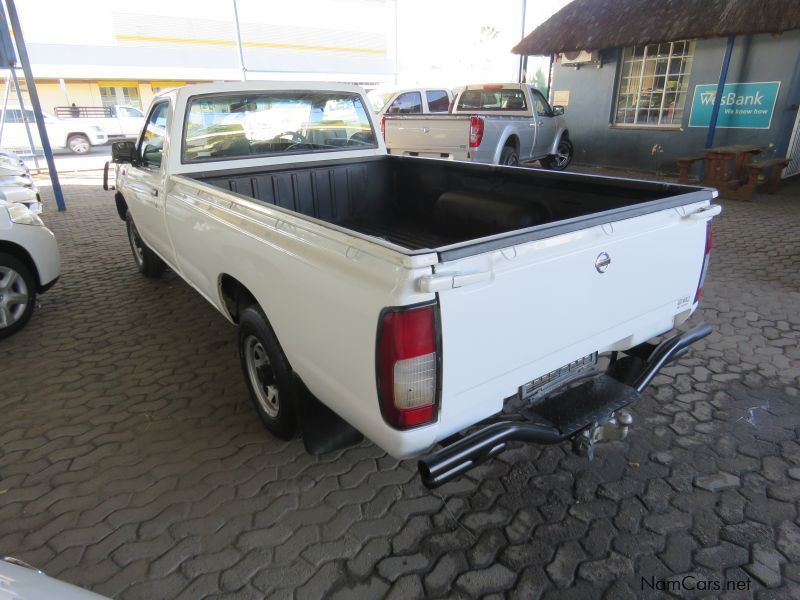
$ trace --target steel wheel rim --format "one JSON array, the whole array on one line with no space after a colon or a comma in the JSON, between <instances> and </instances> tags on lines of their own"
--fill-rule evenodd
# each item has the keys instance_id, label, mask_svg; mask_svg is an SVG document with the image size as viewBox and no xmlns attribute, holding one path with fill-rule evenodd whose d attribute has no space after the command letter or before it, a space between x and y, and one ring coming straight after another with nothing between
<instances>
[{"instance_id":1,"label":"steel wheel rim","mask_svg":"<svg viewBox=\"0 0 800 600\"><path fill-rule=\"evenodd\" d=\"M139 235L135 225L132 221L129 228L129 239L137 264L141 266L144 260L144 252L143 243Z\"/></svg>"},{"instance_id":2,"label":"steel wheel rim","mask_svg":"<svg viewBox=\"0 0 800 600\"><path fill-rule=\"evenodd\" d=\"M84 153L88 151L89 147L89 143L82 138L74 138L70 142L70 148L73 152L78 153Z\"/></svg>"},{"instance_id":3,"label":"steel wheel rim","mask_svg":"<svg viewBox=\"0 0 800 600\"><path fill-rule=\"evenodd\" d=\"M0 328L10 327L19 321L25 313L30 300L30 295L27 286L22 276L16 271L10 267L0 266Z\"/></svg>"},{"instance_id":4,"label":"steel wheel rim","mask_svg":"<svg viewBox=\"0 0 800 600\"><path fill-rule=\"evenodd\" d=\"M244 341L244 354L248 377L255 393L257 402L267 415L273 418L277 418L280 408L279 394L274 372L265 349L261 341L255 335L249 335Z\"/></svg>"}]
</instances>

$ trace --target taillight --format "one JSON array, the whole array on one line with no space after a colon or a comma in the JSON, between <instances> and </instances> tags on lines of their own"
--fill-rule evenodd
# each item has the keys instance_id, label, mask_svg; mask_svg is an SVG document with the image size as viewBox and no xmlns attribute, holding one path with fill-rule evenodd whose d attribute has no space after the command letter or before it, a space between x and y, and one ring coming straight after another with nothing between
<instances>
[{"instance_id":1,"label":"taillight","mask_svg":"<svg viewBox=\"0 0 800 600\"><path fill-rule=\"evenodd\" d=\"M377 358L378 389L381 411L384 418L390 425L398 429L405 429L433 422L437 419L438 389L437 382L438 356L435 305L385 311L379 324Z\"/></svg>"},{"instance_id":2,"label":"taillight","mask_svg":"<svg viewBox=\"0 0 800 600\"><path fill-rule=\"evenodd\" d=\"M477 148L481 144L484 132L484 118L477 116L471 116L470 121L469 146L471 148Z\"/></svg>"},{"instance_id":3,"label":"taillight","mask_svg":"<svg viewBox=\"0 0 800 600\"><path fill-rule=\"evenodd\" d=\"M381 117L380 124L380 131L381 135L385 138L385 117Z\"/></svg>"},{"instance_id":4,"label":"taillight","mask_svg":"<svg viewBox=\"0 0 800 600\"><path fill-rule=\"evenodd\" d=\"M695 303L699 301L702 294L704 281L707 271L712 243L712 226L710 220L707 224L705 250L704 258L701 270L701 273L694 301Z\"/></svg>"}]
</instances>

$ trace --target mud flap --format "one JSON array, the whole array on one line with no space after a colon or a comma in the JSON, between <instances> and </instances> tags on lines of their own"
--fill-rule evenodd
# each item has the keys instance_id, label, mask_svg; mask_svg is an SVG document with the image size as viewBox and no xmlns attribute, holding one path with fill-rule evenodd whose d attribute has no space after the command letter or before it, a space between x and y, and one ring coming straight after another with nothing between
<instances>
[{"instance_id":1,"label":"mud flap","mask_svg":"<svg viewBox=\"0 0 800 600\"><path fill-rule=\"evenodd\" d=\"M316 398L308 389L298 375L294 373L295 389L296 397L298 401L298 416L306 451L313 455L320 455L353 446L363 440L362 434Z\"/></svg>"}]
</instances>

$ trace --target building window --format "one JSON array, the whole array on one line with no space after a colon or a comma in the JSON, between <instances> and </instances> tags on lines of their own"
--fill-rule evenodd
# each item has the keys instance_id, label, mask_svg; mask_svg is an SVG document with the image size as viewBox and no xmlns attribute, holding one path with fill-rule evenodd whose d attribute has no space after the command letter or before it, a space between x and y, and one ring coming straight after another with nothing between
<instances>
[{"instance_id":1,"label":"building window","mask_svg":"<svg viewBox=\"0 0 800 600\"><path fill-rule=\"evenodd\" d=\"M100 92L102 105L108 107L112 107L116 105L121 105L132 106L141 109L141 104L138 87L128 86L100 86Z\"/></svg>"},{"instance_id":2,"label":"building window","mask_svg":"<svg viewBox=\"0 0 800 600\"><path fill-rule=\"evenodd\" d=\"M693 57L695 42L691 40L624 48L623 52L622 67L617 96L614 123L618 125L637 126L656 126L679 127L682 121Z\"/></svg>"}]
</instances>

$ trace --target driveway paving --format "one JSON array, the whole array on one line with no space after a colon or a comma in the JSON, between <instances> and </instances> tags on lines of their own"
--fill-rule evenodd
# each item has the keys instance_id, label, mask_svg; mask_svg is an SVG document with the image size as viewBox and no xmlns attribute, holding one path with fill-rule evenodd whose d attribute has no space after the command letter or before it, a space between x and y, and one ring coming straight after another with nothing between
<instances>
[{"instance_id":1,"label":"driveway paving","mask_svg":"<svg viewBox=\"0 0 800 600\"><path fill-rule=\"evenodd\" d=\"M739 598L797 598L800 579L800 181L753 203L725 202L723 215L715 221L714 246L702 309L687 325L706 319L717 330L678 363L665 369L633 411L636 421L627 440L599 446L592 462L572 454L569 447L514 446L495 460L432 492L421 486L411 461L397 462L369 442L322 457L307 456L301 440L277 441L262 428L249 402L236 354L235 329L173 272L154 282L137 274L111 194L92 186L66 185L67 212L45 211L44 218L60 240L64 273L23 332L0 343L0 554L16 556L59 578L117 598L379 598L383 597L638 598L674 593ZM667 256L654 268L670 268Z\"/></svg>"}]
</instances>

